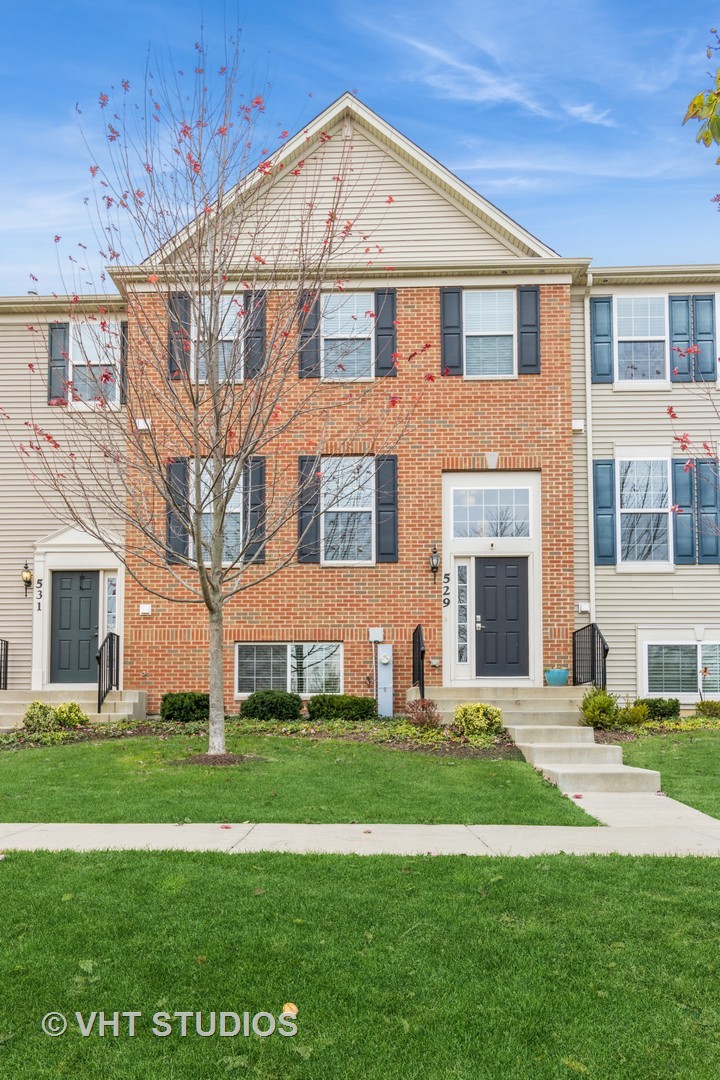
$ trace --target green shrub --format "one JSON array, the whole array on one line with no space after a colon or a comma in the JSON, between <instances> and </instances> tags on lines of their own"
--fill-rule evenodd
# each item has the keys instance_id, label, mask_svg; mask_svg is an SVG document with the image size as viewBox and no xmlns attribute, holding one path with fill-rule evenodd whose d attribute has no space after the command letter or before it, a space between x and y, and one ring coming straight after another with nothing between
<instances>
[{"instance_id":1,"label":"green shrub","mask_svg":"<svg viewBox=\"0 0 720 1080\"><path fill-rule=\"evenodd\" d=\"M700 701L696 705L696 715L700 717L711 718L720 718L720 701L716 700L709 699Z\"/></svg>"},{"instance_id":2,"label":"green shrub","mask_svg":"<svg viewBox=\"0 0 720 1080\"><path fill-rule=\"evenodd\" d=\"M307 710L310 721L314 723L320 723L330 720L342 720L352 722L372 721L377 719L377 705L374 698L359 695L339 694L320 694L310 698L307 704Z\"/></svg>"},{"instance_id":3,"label":"green shrub","mask_svg":"<svg viewBox=\"0 0 720 1080\"><path fill-rule=\"evenodd\" d=\"M299 695L279 690L266 690L253 692L242 704L239 714L244 718L250 718L263 722L292 722L300 719L301 706L302 702Z\"/></svg>"},{"instance_id":4,"label":"green shrub","mask_svg":"<svg viewBox=\"0 0 720 1080\"><path fill-rule=\"evenodd\" d=\"M90 722L88 715L82 710L78 703L72 701L59 704L54 710L54 717L57 727L64 730L69 729L73 729L82 726L87 726Z\"/></svg>"},{"instance_id":5,"label":"green shrub","mask_svg":"<svg viewBox=\"0 0 720 1080\"><path fill-rule=\"evenodd\" d=\"M468 737L479 735L493 735L501 733L503 729L502 714L499 708L483 703L472 702L457 706L454 711L453 728L455 733Z\"/></svg>"},{"instance_id":6,"label":"green shrub","mask_svg":"<svg viewBox=\"0 0 720 1080\"><path fill-rule=\"evenodd\" d=\"M28 707L23 718L23 723L25 730L28 734L33 734L58 730L59 726L56 721L55 716L55 710L51 705L38 701L34 701Z\"/></svg>"},{"instance_id":7,"label":"green shrub","mask_svg":"<svg viewBox=\"0 0 720 1080\"><path fill-rule=\"evenodd\" d=\"M645 724L650 720L649 709L646 703L637 701L631 705L628 700L625 706L618 709L616 716L616 726L623 726L637 727Z\"/></svg>"},{"instance_id":8,"label":"green shrub","mask_svg":"<svg viewBox=\"0 0 720 1080\"><path fill-rule=\"evenodd\" d=\"M406 719L412 726L419 729L436 730L442 726L442 719L436 702L431 699L420 698L407 702L405 709Z\"/></svg>"},{"instance_id":9,"label":"green shrub","mask_svg":"<svg viewBox=\"0 0 720 1080\"><path fill-rule=\"evenodd\" d=\"M580 707L581 715L580 723L586 726L590 726L603 730L609 730L619 726L617 717L619 709L617 696L597 687L591 687L585 694Z\"/></svg>"},{"instance_id":10,"label":"green shrub","mask_svg":"<svg viewBox=\"0 0 720 1080\"><path fill-rule=\"evenodd\" d=\"M635 706L644 705L648 708L648 719L652 721L677 719L680 715L680 701L676 698L665 698L661 697L653 698L639 698L635 700Z\"/></svg>"},{"instance_id":11,"label":"green shrub","mask_svg":"<svg viewBox=\"0 0 720 1080\"><path fill-rule=\"evenodd\" d=\"M178 692L163 694L160 713L162 721L187 723L209 721L209 694L198 692Z\"/></svg>"}]
</instances>

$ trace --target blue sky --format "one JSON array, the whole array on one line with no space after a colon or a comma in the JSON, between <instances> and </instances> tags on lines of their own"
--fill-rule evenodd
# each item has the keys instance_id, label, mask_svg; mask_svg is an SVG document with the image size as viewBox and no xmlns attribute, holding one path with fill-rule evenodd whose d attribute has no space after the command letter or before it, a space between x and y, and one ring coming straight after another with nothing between
<instances>
[{"instance_id":1,"label":"blue sky","mask_svg":"<svg viewBox=\"0 0 720 1080\"><path fill-rule=\"evenodd\" d=\"M0 23L4 46L0 66L0 119L4 141L0 174L0 294L23 294L33 286L45 293L61 287L53 235L79 236L87 231L88 157L78 123L83 123L92 143L98 93L124 78L141 83L149 44L173 52L179 67L190 62L201 19L210 45L224 36L226 26L242 26L250 88L269 83L271 116L293 132L347 89L554 249L566 256L592 256L598 265L720 261L720 216L710 200L720 187L716 154L695 145L694 130L680 126L689 99L709 82L710 62L703 52L720 11L707 2L686 1L554 0L447 0L441 5L420 0L351 4L290 0L265 0L243 8L183 0L127 0L120 6L83 0L36 0L35 4L4 3Z\"/></svg>"}]
</instances>

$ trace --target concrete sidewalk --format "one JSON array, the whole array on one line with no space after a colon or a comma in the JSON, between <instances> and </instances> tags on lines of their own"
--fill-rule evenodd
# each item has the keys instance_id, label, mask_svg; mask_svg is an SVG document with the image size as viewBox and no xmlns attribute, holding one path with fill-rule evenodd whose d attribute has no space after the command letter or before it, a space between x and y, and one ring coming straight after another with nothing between
<instances>
[{"instance_id":1,"label":"concrete sidewalk","mask_svg":"<svg viewBox=\"0 0 720 1080\"><path fill-rule=\"evenodd\" d=\"M305 824L123 824L28 823L0 824L0 851L27 850L139 850L154 851L175 850L235 853L269 851L301 853L432 855L499 855L528 856L542 854L706 855L720 857L720 821L659 794L584 793L577 801L586 811L609 827L524 826L520 825Z\"/></svg>"}]
</instances>

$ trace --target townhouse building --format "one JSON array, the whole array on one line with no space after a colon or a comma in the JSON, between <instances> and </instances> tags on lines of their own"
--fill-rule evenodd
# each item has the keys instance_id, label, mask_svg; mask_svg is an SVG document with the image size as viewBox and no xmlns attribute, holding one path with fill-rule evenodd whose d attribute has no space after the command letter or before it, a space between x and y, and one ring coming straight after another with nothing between
<instances>
[{"instance_id":1,"label":"townhouse building","mask_svg":"<svg viewBox=\"0 0 720 1080\"><path fill-rule=\"evenodd\" d=\"M383 259L347 268L345 288L322 282L297 332L312 331L298 358L297 387L312 379L365 384L379 404L422 388L410 427L391 449L369 455L360 431L345 429L340 411L318 470L311 430L279 442L274 460L257 459L235 514L239 534L275 484L302 491L299 515L261 545L246 573L258 582L227 604L224 631L226 708L231 713L249 692L268 688L315 692L382 693L397 710L417 677L422 634L425 685L466 691L542 687L547 668L567 668L576 681L603 680L616 693L680 696L687 704L720 688L718 485L712 452L692 460L673 437L668 405L712 448L717 364L715 333L720 267L593 268L590 258L562 258L351 96L345 94L284 148L276 182L278 215L293 213L286 191L293 165L322 132L327 153L351 154L355 186L391 197L392 211L374 219L372 240ZM183 320L182 301L172 289L149 306L141 267L115 272L118 294L104 316L118 327L116 359L87 356L82 321L100 300L89 296L71 315L61 297L0 299L0 374L7 432L2 444L3 505L11 509L0 525L0 638L7 642L7 687L37 691L84 689L98 680L95 653L108 632L120 637L120 685L144 693L153 712L165 690L207 689L207 624L202 608L175 603L162 566L149 579L76 527L64 525L60 499L42 501L16 456L27 414L37 332L47 335L51 375L47 401L33 401L33 418L49 433L64 385L81 386L86 364L137 364L142 358L141 322L152 307L153 335L167 342L172 365L174 327ZM256 309L254 345L245 345L246 364L262 362L263 323L277 302L270 285ZM166 554L175 576L192 553L181 523L169 521ZM264 575L277 552L294 546L294 555L273 578ZM332 200L333 168L317 181L317 201ZM338 364L337 342L352 338L352 363ZM171 463L174 484L192 479L180 456ZM26 562L32 581L26 591L20 576ZM123 409L119 377L112 406Z\"/></svg>"}]
</instances>

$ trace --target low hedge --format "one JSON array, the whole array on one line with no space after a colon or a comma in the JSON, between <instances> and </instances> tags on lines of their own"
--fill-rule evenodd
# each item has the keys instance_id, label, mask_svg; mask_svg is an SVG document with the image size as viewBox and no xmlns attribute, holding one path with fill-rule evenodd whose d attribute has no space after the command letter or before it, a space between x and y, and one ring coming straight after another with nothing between
<instances>
[{"instance_id":1,"label":"low hedge","mask_svg":"<svg viewBox=\"0 0 720 1080\"><path fill-rule=\"evenodd\" d=\"M341 720L353 722L371 721L377 718L377 704L374 698L357 695L343 694L322 694L311 697L307 703L308 718L313 723L320 723L330 720Z\"/></svg>"},{"instance_id":2,"label":"low hedge","mask_svg":"<svg viewBox=\"0 0 720 1080\"><path fill-rule=\"evenodd\" d=\"M642 705L647 706L648 714L648 719L652 721L659 720L673 720L680 717L680 702L678 698L650 697L636 699L635 706Z\"/></svg>"},{"instance_id":3,"label":"low hedge","mask_svg":"<svg viewBox=\"0 0 720 1080\"><path fill-rule=\"evenodd\" d=\"M242 704L239 715L244 718L251 718L261 722L292 722L300 719L302 703L299 695L279 690L266 690L253 692Z\"/></svg>"},{"instance_id":4,"label":"low hedge","mask_svg":"<svg viewBox=\"0 0 720 1080\"><path fill-rule=\"evenodd\" d=\"M209 694L198 692L176 692L163 694L160 713L162 720L169 722L192 723L208 721L209 717Z\"/></svg>"}]
</instances>

